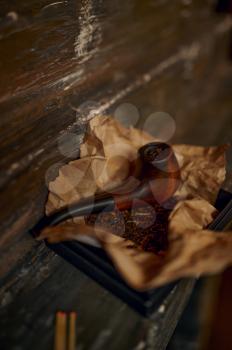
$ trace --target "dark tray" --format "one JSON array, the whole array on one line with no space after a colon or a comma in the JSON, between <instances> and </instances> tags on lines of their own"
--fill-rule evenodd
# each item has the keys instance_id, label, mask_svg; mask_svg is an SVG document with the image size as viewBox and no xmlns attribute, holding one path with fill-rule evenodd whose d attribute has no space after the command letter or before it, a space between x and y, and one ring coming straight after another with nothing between
<instances>
[{"instance_id":1,"label":"dark tray","mask_svg":"<svg viewBox=\"0 0 232 350\"><path fill-rule=\"evenodd\" d=\"M164 299L170 292L177 282L169 284L165 286L143 292L138 291L128 286L115 269L111 261L103 250L99 248L75 241L67 242L56 244L47 244L50 248L66 260L85 273L90 277L117 296L142 315L147 317L161 304ZM223 190L220 190L215 206L220 212L228 203L232 198L232 194ZM217 229L212 224L212 229Z\"/></svg>"}]
</instances>

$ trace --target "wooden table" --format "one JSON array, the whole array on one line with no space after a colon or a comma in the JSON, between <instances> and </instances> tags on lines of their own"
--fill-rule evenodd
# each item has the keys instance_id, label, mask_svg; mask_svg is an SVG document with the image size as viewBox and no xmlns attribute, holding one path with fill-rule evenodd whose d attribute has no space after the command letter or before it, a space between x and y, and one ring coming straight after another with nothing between
<instances>
[{"instance_id":1,"label":"wooden table","mask_svg":"<svg viewBox=\"0 0 232 350\"><path fill-rule=\"evenodd\" d=\"M112 113L123 102L133 103L141 113L138 125L142 126L146 117L154 112L161 111L169 113L176 121L176 132L171 142L207 145L226 143L231 140L231 106L232 70L229 58L230 32L232 25L231 18L215 14L210 1L116 1L66 1L52 2L47 0L15 1L1 3L0 10L0 120L1 134L0 185L1 189L0 284L0 339L1 349L52 349L54 313L57 309L78 310L78 349L156 349L160 350L165 348L192 290L194 281L186 280L180 283L150 321L143 319L119 300L48 250L43 243L39 244L28 235L28 230L42 216L47 193L46 180L51 170L77 156L79 144L75 144L69 157L58 149L59 139L66 133L83 134L87 121L93 116L100 113Z\"/></svg>"}]
</instances>

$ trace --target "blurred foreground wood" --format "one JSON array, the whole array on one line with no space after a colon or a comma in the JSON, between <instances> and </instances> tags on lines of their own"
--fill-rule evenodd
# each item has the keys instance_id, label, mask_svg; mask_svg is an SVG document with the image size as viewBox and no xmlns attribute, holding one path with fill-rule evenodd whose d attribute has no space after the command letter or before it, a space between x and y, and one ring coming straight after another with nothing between
<instances>
[{"instance_id":1,"label":"blurred foreground wood","mask_svg":"<svg viewBox=\"0 0 232 350\"><path fill-rule=\"evenodd\" d=\"M231 285L232 277L232 269L230 268L223 273L221 277L216 302L215 300L214 311L211 321L211 327L209 337L205 349L215 350L220 348L224 350L230 350L232 346L231 324L232 306L232 297L231 299L232 291L232 283Z\"/></svg>"}]
</instances>

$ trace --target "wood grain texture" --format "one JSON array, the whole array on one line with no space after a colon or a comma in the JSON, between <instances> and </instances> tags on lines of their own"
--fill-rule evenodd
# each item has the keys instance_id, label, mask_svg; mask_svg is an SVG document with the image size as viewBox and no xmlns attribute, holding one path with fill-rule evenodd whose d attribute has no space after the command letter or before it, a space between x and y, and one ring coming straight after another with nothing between
<instances>
[{"instance_id":1,"label":"wood grain texture","mask_svg":"<svg viewBox=\"0 0 232 350\"><path fill-rule=\"evenodd\" d=\"M88 120L97 113L114 113L116 107L124 102L131 102L139 109L141 116L137 126L142 126L147 115L160 110L169 113L176 121L177 129L172 141L207 145L228 142L231 138L231 107L232 69L228 57L231 23L230 18L218 17L213 13L211 1L196 0L191 2L171 1L107 1L74 0L52 2L48 0L0 1L0 124L1 132L0 187L1 193L0 234L0 293L1 305L0 338L7 349L51 349L53 313L57 308L77 308L80 314L79 329L80 349L101 349L110 344L110 349L144 349L155 325L141 319L122 303L86 277L56 257L42 244L36 243L28 234L28 229L34 225L43 213L47 194L46 175L54 172L54 166L64 163L78 154L78 142L74 145L71 156L67 158L58 148L59 140L65 133L70 132L82 135ZM192 281L184 282L172 297L180 314L192 288ZM170 321L166 319L161 327L169 327L168 339L178 319L174 316ZM165 347L165 340L158 337L159 350ZM17 20L12 16L11 11L17 12ZM177 303L181 292L183 303ZM41 339L42 345L37 344L37 339ZM18 330L12 337L12 329Z\"/></svg>"}]
</instances>

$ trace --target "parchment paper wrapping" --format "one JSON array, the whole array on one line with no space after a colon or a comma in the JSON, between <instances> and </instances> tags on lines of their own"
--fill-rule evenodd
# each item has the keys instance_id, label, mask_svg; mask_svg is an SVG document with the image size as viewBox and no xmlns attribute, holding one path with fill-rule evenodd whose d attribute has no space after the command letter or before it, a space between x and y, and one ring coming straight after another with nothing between
<instances>
[{"instance_id":1,"label":"parchment paper wrapping","mask_svg":"<svg viewBox=\"0 0 232 350\"><path fill-rule=\"evenodd\" d=\"M79 239L80 235L84 235L96 238L100 243L112 260L115 266L128 284L138 289L147 289L159 286L179 278L219 272L227 266L232 263L232 232L218 233L203 229L212 221L216 211L213 204L225 177L225 151L227 146L213 147L204 147L185 145L174 145L173 148L180 166L182 182L176 194L180 199L172 211L169 220L169 229L168 233L169 247L166 253L161 256L144 251L132 242L96 226L92 227L85 225L83 218L64 223L56 227L45 229L41 234L39 239L47 239L51 242ZM70 162L60 168L58 177L49 184L49 194L45 212L50 213L59 208L77 201L82 198L91 196L98 191L105 190L109 191L125 182L130 187L130 180L128 180L128 161L135 158L139 147L149 142L154 141L153 137L135 128L126 129L113 118L105 116L97 116L89 122L89 129L80 151L80 159Z\"/></svg>"}]
</instances>

